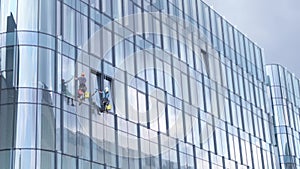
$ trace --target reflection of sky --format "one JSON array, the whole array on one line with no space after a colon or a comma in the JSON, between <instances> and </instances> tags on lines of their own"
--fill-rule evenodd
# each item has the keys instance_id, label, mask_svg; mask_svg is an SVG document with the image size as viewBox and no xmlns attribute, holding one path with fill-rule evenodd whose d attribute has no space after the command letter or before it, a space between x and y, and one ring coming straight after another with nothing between
<instances>
[{"instance_id":1,"label":"reflection of sky","mask_svg":"<svg viewBox=\"0 0 300 169\"><path fill-rule=\"evenodd\" d=\"M159 35L151 33L146 34L148 42L146 41L139 36L135 36L137 48L135 48L135 52L133 49L132 42L129 41L133 38L132 36L127 38L126 39L115 44L114 46L116 54L118 54L123 51L123 46L125 43L125 59L130 56L143 50L147 50L150 52L153 47L148 41L149 41L157 45L158 46L154 40L152 40L158 37L160 38L161 35ZM178 54L177 43L179 43L180 47L185 48L188 50L184 53L180 53L180 55L185 55L190 54L198 51L193 51L192 47L187 45L184 39L182 39L178 41L172 37L165 35L164 35L163 39L167 46L164 46L164 52L168 53L169 54L174 55L174 57L178 57ZM106 55L111 52L111 50L109 50ZM163 50L158 48L157 48L156 50ZM185 62L188 58L184 58ZM162 56L157 55L157 56L162 58Z\"/></svg>"},{"instance_id":2,"label":"reflection of sky","mask_svg":"<svg viewBox=\"0 0 300 169\"><path fill-rule=\"evenodd\" d=\"M20 47L20 57L19 70L20 68L19 82L20 86L29 86L31 87L36 86L37 80L37 48L33 47Z\"/></svg>"},{"instance_id":3,"label":"reflection of sky","mask_svg":"<svg viewBox=\"0 0 300 169\"><path fill-rule=\"evenodd\" d=\"M177 126L175 126L175 125L178 118L179 118L177 114L176 116L175 110L173 107L172 109L169 105L168 110L169 127L170 129Z\"/></svg>"},{"instance_id":4,"label":"reflection of sky","mask_svg":"<svg viewBox=\"0 0 300 169\"><path fill-rule=\"evenodd\" d=\"M129 102L130 107L131 105L131 109L132 107L134 111L137 112L137 102L138 104L136 97L136 89L135 89L131 87L129 89L128 87L128 92L129 98L132 98L128 100Z\"/></svg>"},{"instance_id":5,"label":"reflection of sky","mask_svg":"<svg viewBox=\"0 0 300 169\"><path fill-rule=\"evenodd\" d=\"M19 105L18 108L19 111L17 115L17 133L16 140L17 138L16 145L18 147L33 147L35 143L36 142L32 141L32 138L34 138L36 134L35 135L36 129L35 118L34 118L36 113L34 105Z\"/></svg>"},{"instance_id":6,"label":"reflection of sky","mask_svg":"<svg viewBox=\"0 0 300 169\"><path fill-rule=\"evenodd\" d=\"M73 79L68 83L67 84L67 90L73 95L75 95L74 91L75 87L74 78L74 71L75 73L74 66L74 61L72 61L72 60L65 57L63 57L62 72L63 70L63 79L66 81L71 80L69 79Z\"/></svg>"},{"instance_id":7,"label":"reflection of sky","mask_svg":"<svg viewBox=\"0 0 300 169\"><path fill-rule=\"evenodd\" d=\"M18 1L18 15L17 19L18 29L29 30L36 30L37 28L37 20L38 10L38 0L21 0L23 1Z\"/></svg>"},{"instance_id":8,"label":"reflection of sky","mask_svg":"<svg viewBox=\"0 0 300 169\"><path fill-rule=\"evenodd\" d=\"M96 75L95 74L91 74L91 89L92 93L90 94L93 94L94 90L99 89L100 86L98 86L98 80ZM100 94L96 93L95 93L93 97L91 97L93 101L94 101L96 105L100 107L101 106L100 103Z\"/></svg>"},{"instance_id":9,"label":"reflection of sky","mask_svg":"<svg viewBox=\"0 0 300 169\"><path fill-rule=\"evenodd\" d=\"M1 48L3 49L0 49L0 71L5 70L6 64L6 59L5 55L6 57L6 52L5 48Z\"/></svg>"},{"instance_id":10,"label":"reflection of sky","mask_svg":"<svg viewBox=\"0 0 300 169\"><path fill-rule=\"evenodd\" d=\"M68 129L68 130L73 132L74 134L76 131L76 119L75 115L69 113L65 113L64 116L64 128Z\"/></svg>"},{"instance_id":11,"label":"reflection of sky","mask_svg":"<svg viewBox=\"0 0 300 169\"><path fill-rule=\"evenodd\" d=\"M0 1L0 5L3 5L1 6L0 6L1 18L0 22L2 26L0 30L4 32L6 29L6 24L7 16L9 16L11 12L13 14L15 19L16 19L16 12L17 4L17 0L2 0L4 1ZM8 7L9 8L4 8L4 7Z\"/></svg>"},{"instance_id":12,"label":"reflection of sky","mask_svg":"<svg viewBox=\"0 0 300 169\"><path fill-rule=\"evenodd\" d=\"M85 133L83 134L88 136L89 134L89 120L84 118L79 117L77 116L78 131L82 133Z\"/></svg>"},{"instance_id":13,"label":"reflection of sky","mask_svg":"<svg viewBox=\"0 0 300 169\"><path fill-rule=\"evenodd\" d=\"M181 74L177 77L172 77L172 71L165 68L164 70L165 65L160 62L161 67L155 69L154 64L155 63L148 65L148 60L154 62L154 58L147 57L147 55L154 55L161 59L167 59L166 56L167 55L175 54L177 56L178 54L176 50L173 49L177 49L177 43L175 44L169 36L163 38L165 44L169 44L164 46L164 50L157 48L153 49L153 46L149 45L146 41L142 39L138 36L135 36L136 40L137 46L136 50L132 50L132 45L127 41L116 44L116 67L125 70L130 73L134 74L135 72L139 72L134 76L143 77L147 76L146 78L148 81L149 75L154 75L154 70L156 70L156 74L160 75L157 80L161 84L160 87L164 88L164 83L168 86L172 83L167 83L162 79L169 79L179 78L178 81L175 79L175 85L176 89L182 87L181 80ZM150 114L150 118L151 126L158 126L158 122L160 127L163 132L166 129L165 104L157 102L150 99L149 108ZM128 91L129 101L129 113L131 113L135 116L138 111L138 107L144 107L147 106L143 103L138 105L139 98L137 98L137 90L130 87ZM196 56L198 51L192 51L191 46L186 46L184 39L180 39L175 42L180 42L180 46L183 48L187 47L187 53L180 54L186 56L192 56L193 52L195 52ZM134 69L135 65L132 65L134 56L135 58L144 57L139 60L145 60L147 61L145 65L139 65L140 61L136 66L137 71L131 71L129 70ZM203 59L201 55L197 56L197 68L202 68L203 64ZM136 79L134 78L129 82L134 88L136 87L140 90L144 87L136 84ZM147 40L153 42L157 39L155 34L147 34ZM161 98L165 96L163 90L160 96L153 96L156 98ZM153 89L153 91L149 91L149 93L155 93L162 90ZM169 118L176 119L176 115L174 112ZM191 62L191 58L184 58L183 61ZM176 122L172 121L174 124L170 124L170 127L174 125ZM119 46L125 45L125 49ZM123 51L125 51L125 58L123 55ZM175 48L172 48L172 45L175 45ZM146 55L144 51L148 51ZM182 89L178 89L180 93ZM154 54L152 50L156 52ZM204 73L207 73L204 69ZM159 45L155 43L158 47ZM157 66L157 60L156 63Z\"/></svg>"},{"instance_id":14,"label":"reflection of sky","mask_svg":"<svg viewBox=\"0 0 300 169\"><path fill-rule=\"evenodd\" d=\"M182 90L181 77L182 76L176 77L181 79L176 80L176 79L172 74L172 69L166 69L165 65L161 65L161 68L155 68L154 63L150 63L146 60L154 61L153 55L157 56L163 59L165 54L168 54L168 51L163 51L160 49L156 48L154 53L152 52L153 48L147 48L146 51L151 53L144 55L142 48L138 51L131 51L125 58L119 57L121 60L117 66L123 69L129 69L125 65L124 67L125 62L135 57L144 57L147 62L145 66L140 68L142 70L137 70L137 75L135 76L141 77L139 76L145 77L145 74L148 81L149 75L154 75L154 70L156 70L156 74L161 75L161 78L167 79L171 80L170 83L172 82L172 78L175 82L175 90L178 94L177 95L182 97L181 94ZM150 99L149 102L149 107L150 119L150 126L158 126L158 124L163 132L166 128L165 105L160 103L156 102L156 100ZM133 88L129 88L128 92L129 98L129 113L133 113L133 115L137 113L138 106L140 106L139 109L146 110L146 105L144 101L138 105L137 101L141 101L140 98L137 98L137 90ZM148 91L150 95L156 98L163 98L165 93L161 93L155 88L149 88L150 91ZM169 128L173 128L175 124L176 119L178 119L176 113L169 113L169 118L173 119L169 124ZM144 89L144 85L136 84L136 78L132 78L129 82L132 86L136 86L140 90ZM200 67L204 65L202 56L195 56L198 58L197 63L202 64L198 66ZM162 83L162 86L165 82L167 86L170 86L166 81ZM140 112L139 117L144 112ZM118 55L122 55L118 52L117 53ZM204 71L205 75L206 73L205 69ZM158 104L155 107L154 104ZM126 46L125 49L126 51ZM159 79L162 80L164 79Z\"/></svg>"}]
</instances>

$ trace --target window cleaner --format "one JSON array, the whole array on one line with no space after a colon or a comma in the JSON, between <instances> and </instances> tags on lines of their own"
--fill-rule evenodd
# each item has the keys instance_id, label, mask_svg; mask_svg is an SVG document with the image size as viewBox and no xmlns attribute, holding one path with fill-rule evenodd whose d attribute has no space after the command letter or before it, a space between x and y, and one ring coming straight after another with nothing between
<instances>
[{"instance_id":1,"label":"window cleaner","mask_svg":"<svg viewBox=\"0 0 300 169\"><path fill-rule=\"evenodd\" d=\"M72 78L66 81L65 81L63 78L61 83L62 85L62 92L65 96L67 99L67 104L69 105L71 99L72 104L71 102L71 106L74 106L74 102L73 101L71 92L69 91L67 85L73 78L72 76Z\"/></svg>"},{"instance_id":2,"label":"window cleaner","mask_svg":"<svg viewBox=\"0 0 300 169\"><path fill-rule=\"evenodd\" d=\"M86 81L87 81L85 75L85 74L84 72L81 73L81 77L77 78L74 79L79 81L78 97L80 99L80 103L87 98L89 98L89 93L87 92Z\"/></svg>"},{"instance_id":3,"label":"window cleaner","mask_svg":"<svg viewBox=\"0 0 300 169\"><path fill-rule=\"evenodd\" d=\"M106 86L103 93L102 91L103 96L102 94L102 103L104 106L106 111L107 110L111 110L111 105L108 103L110 103L109 98L110 94L108 86L107 88Z\"/></svg>"},{"instance_id":4,"label":"window cleaner","mask_svg":"<svg viewBox=\"0 0 300 169\"><path fill-rule=\"evenodd\" d=\"M113 105L109 104L110 103L109 99L110 95L109 87L105 87L104 91L98 90L101 95L102 93L101 104L101 108L100 106L99 110L102 114L104 112L108 113L112 108L112 106Z\"/></svg>"}]
</instances>

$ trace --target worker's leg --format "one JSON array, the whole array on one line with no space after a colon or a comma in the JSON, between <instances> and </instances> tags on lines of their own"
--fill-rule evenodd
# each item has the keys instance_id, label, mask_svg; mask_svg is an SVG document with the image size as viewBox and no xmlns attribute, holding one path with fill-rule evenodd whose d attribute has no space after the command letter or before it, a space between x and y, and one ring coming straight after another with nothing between
<instances>
[{"instance_id":1,"label":"worker's leg","mask_svg":"<svg viewBox=\"0 0 300 169\"><path fill-rule=\"evenodd\" d=\"M73 100L73 98L70 98L72 103L71 102L71 106L75 106Z\"/></svg>"},{"instance_id":2,"label":"worker's leg","mask_svg":"<svg viewBox=\"0 0 300 169\"><path fill-rule=\"evenodd\" d=\"M102 114L105 110L106 105L105 104L101 104L101 105L100 109L99 109Z\"/></svg>"},{"instance_id":3,"label":"worker's leg","mask_svg":"<svg viewBox=\"0 0 300 169\"><path fill-rule=\"evenodd\" d=\"M65 96L65 97L67 100L67 105L69 105L70 101L69 102L69 97Z\"/></svg>"}]
</instances>

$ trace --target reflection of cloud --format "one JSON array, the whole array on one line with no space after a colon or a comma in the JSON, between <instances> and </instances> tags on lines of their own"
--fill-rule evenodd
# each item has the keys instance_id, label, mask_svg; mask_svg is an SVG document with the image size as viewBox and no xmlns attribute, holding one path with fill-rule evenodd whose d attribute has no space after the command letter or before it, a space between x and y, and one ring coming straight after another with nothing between
<instances>
[{"instance_id":1,"label":"reflection of cloud","mask_svg":"<svg viewBox=\"0 0 300 169\"><path fill-rule=\"evenodd\" d=\"M220 65L218 54L209 42L202 31L195 25L189 24L180 18L175 16L165 15L161 13L141 13L128 16L121 20L117 20L105 26L109 28L113 25L115 33L123 36L115 36L113 40L111 36L102 28L92 37L89 40L83 48L86 48L90 45L100 44L103 39L114 42L114 44L102 44L101 50L98 48L92 51L93 54L104 59L111 59L105 56L113 47L129 37L144 33L153 34L158 34L165 37L173 37L181 47L187 46L187 54L181 53L175 53L181 55L185 55L176 61L177 65L175 76L172 72L171 66L163 63L171 55L167 50L163 50L159 48L147 48L136 51L130 43L125 43L125 57L118 57L116 67L123 70L116 70L112 76L117 77L123 77L123 71L127 71L126 83L134 88L129 87L126 94L130 98L126 98L129 102L127 107L129 121L140 122L140 123L147 122L151 123L151 129L157 130L157 126L163 132L175 133L178 138L182 139L187 135L191 135L192 128L193 124L184 125L184 114L192 110L197 114L197 110L186 107L187 110L176 110L175 116L176 125L171 126L166 124L166 114L165 91L165 85L169 86L174 80L177 100L182 98L187 103L189 103L189 95L187 91L189 78L195 79L196 74L188 78L188 70L187 66L193 59L186 55L197 57L197 64L201 65L199 69L209 75L208 81L214 81L218 85L222 84L219 66L214 65ZM154 85L154 78L156 78L158 87L148 91L150 96L154 96L155 100L150 100L149 117L149 121L138 112L139 106L144 107L137 104L138 94L137 89L143 93L144 87L138 86L138 80L139 76L145 77L146 74L148 78L147 70L150 75L150 84ZM161 23L165 24L169 27L177 27L176 31L181 35L171 35L164 31L160 31ZM118 116L124 117L126 111L121 101L113 102L122 104L115 104L116 110L120 110ZM136 27L131 23L142 22L138 18L144 18L143 22L148 23L155 21L150 27ZM214 128L210 127L207 131L208 134L204 135L201 141L206 142L212 136ZM221 98L220 102L212 105L216 109L223 106ZM182 108L183 101L174 100L178 107ZM157 140L157 134L152 134L149 140ZM115 23L124 21L128 21L128 25L120 25ZM170 141L168 137L160 139L162 143ZM144 63L146 55L150 61L144 65L138 63ZM170 142L169 147L176 146L177 142ZM209 113L217 115L218 111L212 111ZM157 56L156 63L153 56ZM164 84L166 81L167 77L169 83ZM157 151L153 153L157 156ZM134 30L132 32L125 30ZM137 156L134 154L128 156ZM159 43L154 39L155 43ZM170 90L170 86L166 90ZM152 124L155 125L152 129ZM130 141L135 141L135 138ZM193 47L191 43L193 41ZM156 76L154 77L154 72Z\"/></svg>"}]
</instances>

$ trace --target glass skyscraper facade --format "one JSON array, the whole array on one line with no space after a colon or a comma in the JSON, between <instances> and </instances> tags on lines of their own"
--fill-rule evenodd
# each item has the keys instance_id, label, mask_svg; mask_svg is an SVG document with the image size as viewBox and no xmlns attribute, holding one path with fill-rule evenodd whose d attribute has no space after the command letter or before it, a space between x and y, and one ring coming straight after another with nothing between
<instances>
[{"instance_id":1,"label":"glass skyscraper facade","mask_svg":"<svg viewBox=\"0 0 300 169\"><path fill-rule=\"evenodd\" d=\"M285 68L279 65L267 65L267 74L269 78L269 87L270 91L272 100L272 104L274 115L275 136L278 149L279 158L278 159L280 163L280 168L285 169L290 169L299 168L300 147L299 146L299 130L300 125L299 112L300 103L299 99L300 95L299 90L300 88L299 83L299 79Z\"/></svg>"},{"instance_id":2,"label":"glass skyscraper facade","mask_svg":"<svg viewBox=\"0 0 300 169\"><path fill-rule=\"evenodd\" d=\"M269 94L268 79L265 72L262 49L240 32L201 0L0 0L0 79L0 164L2 169L124 169L154 169L158 168L169 169L272 169L286 163L285 159L298 161L290 156L295 156L297 144L285 144L290 139L297 140L296 129L284 127L281 131L281 122L275 120ZM99 113L102 96L98 91L110 87L110 103L113 109L108 113ZM87 92L84 100L78 99L79 77L85 73ZM296 125L294 121L287 126Z\"/></svg>"}]
</instances>

